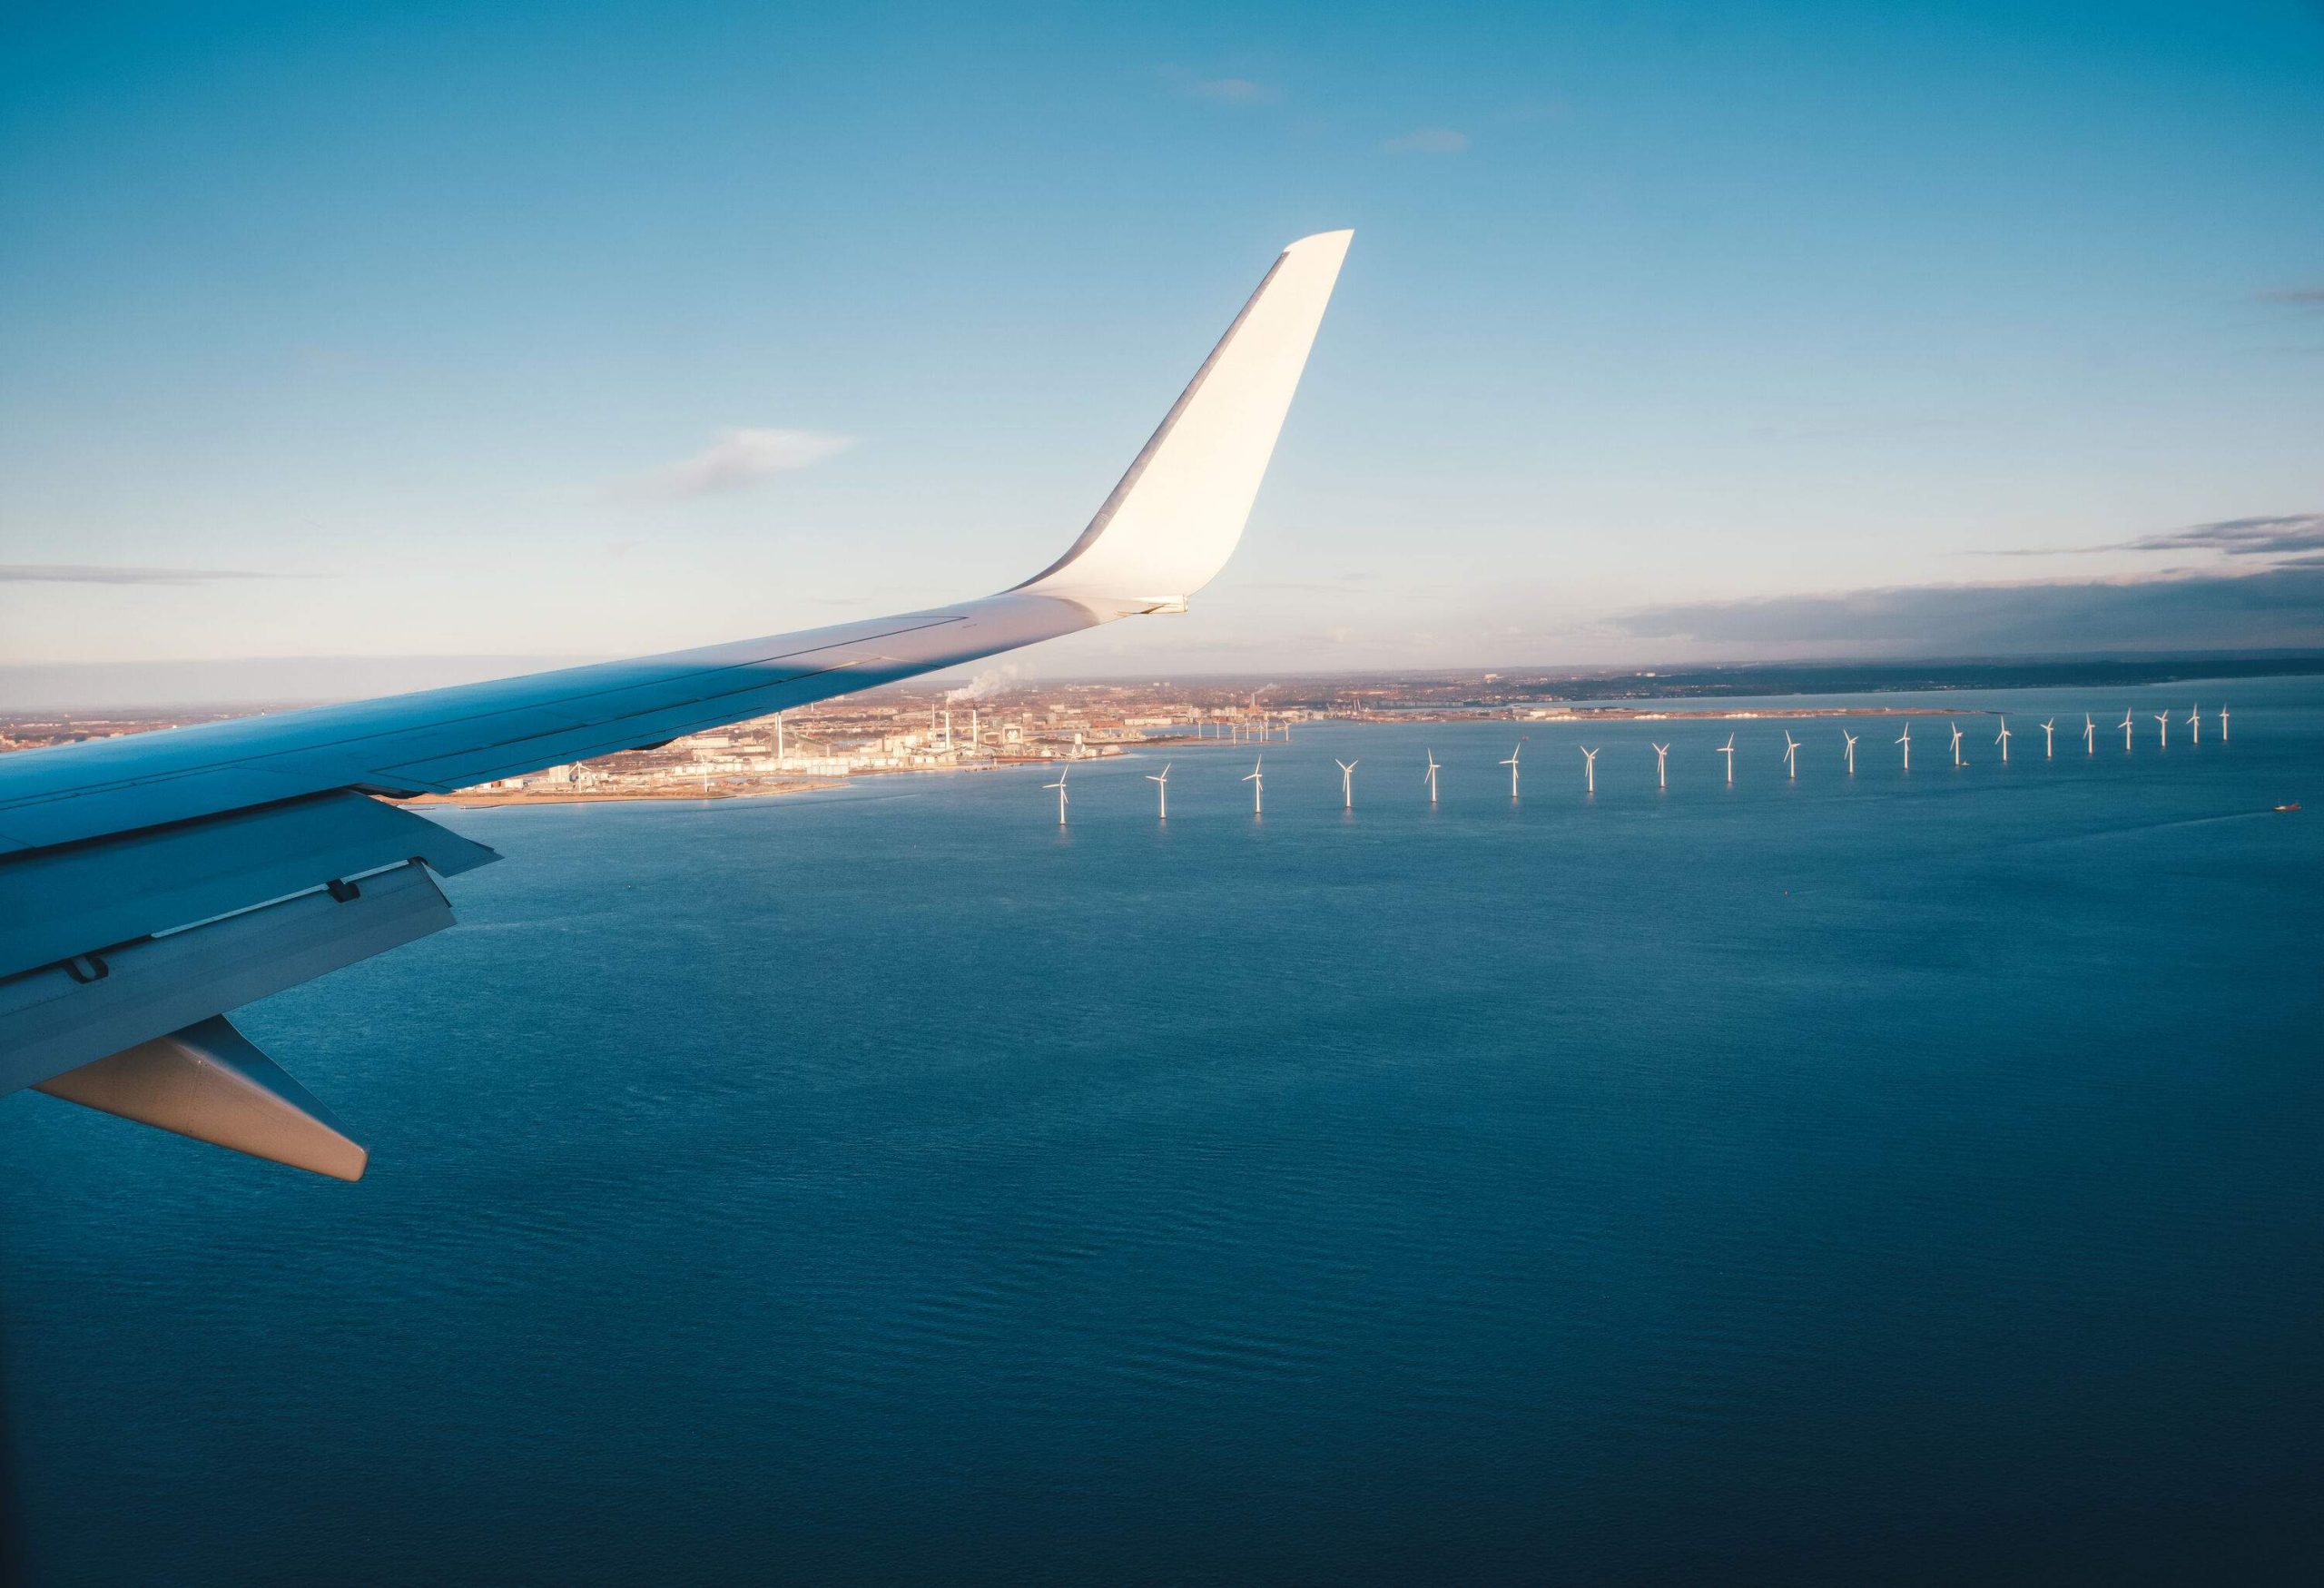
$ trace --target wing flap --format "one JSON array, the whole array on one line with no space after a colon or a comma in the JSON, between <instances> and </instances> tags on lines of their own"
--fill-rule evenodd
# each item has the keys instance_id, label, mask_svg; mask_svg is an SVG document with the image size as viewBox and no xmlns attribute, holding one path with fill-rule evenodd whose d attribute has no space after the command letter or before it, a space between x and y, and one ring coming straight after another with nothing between
<instances>
[{"instance_id":1,"label":"wing flap","mask_svg":"<svg viewBox=\"0 0 2324 1588\"><path fill-rule=\"evenodd\" d=\"M368 1160L368 1150L351 1139L324 1107L222 1017L214 1017L89 1063L39 1083L37 1090L83 1106L257 1157L349 1181L360 1179Z\"/></svg>"},{"instance_id":2,"label":"wing flap","mask_svg":"<svg viewBox=\"0 0 2324 1588\"><path fill-rule=\"evenodd\" d=\"M351 792L335 791L292 802L17 856L0 856L0 977L224 915L417 858L447 877L498 859L495 852L411 814Z\"/></svg>"},{"instance_id":3,"label":"wing flap","mask_svg":"<svg viewBox=\"0 0 2324 1588\"><path fill-rule=\"evenodd\" d=\"M286 989L453 924L450 908L421 864L414 861L361 882L344 897L317 891L158 938L144 939L99 955L0 980L0 1093L22 1088Z\"/></svg>"}]
</instances>

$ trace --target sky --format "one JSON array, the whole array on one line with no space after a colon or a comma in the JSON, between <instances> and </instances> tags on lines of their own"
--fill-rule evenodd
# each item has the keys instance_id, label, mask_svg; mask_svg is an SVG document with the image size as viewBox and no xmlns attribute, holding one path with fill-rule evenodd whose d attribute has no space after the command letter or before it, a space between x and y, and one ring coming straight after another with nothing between
<instances>
[{"instance_id":1,"label":"sky","mask_svg":"<svg viewBox=\"0 0 2324 1588\"><path fill-rule=\"evenodd\" d=\"M103 687L155 700L220 691L320 697L812 626L980 595L1029 576L1071 541L1285 242L1345 225L1355 242L1241 551L1187 616L1117 625L1027 654L1036 676L2324 645L2324 4L1753 4L797 7L758 5L17 5L0 21L0 704Z\"/></svg>"}]
</instances>

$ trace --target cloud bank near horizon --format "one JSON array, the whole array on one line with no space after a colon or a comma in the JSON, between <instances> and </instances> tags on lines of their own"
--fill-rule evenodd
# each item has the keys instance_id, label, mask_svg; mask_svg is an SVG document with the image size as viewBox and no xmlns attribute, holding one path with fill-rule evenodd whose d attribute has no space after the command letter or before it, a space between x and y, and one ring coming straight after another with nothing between
<instances>
[{"instance_id":1,"label":"cloud bank near horizon","mask_svg":"<svg viewBox=\"0 0 2324 1588\"><path fill-rule=\"evenodd\" d=\"M1755 656L1846 653L1869 657L1985 654L2013 656L2119 651L2253 650L2324 646L2324 566L2307 557L2240 576L2196 574L2114 580L1967 584L1873 588L1846 592L1679 604L1638 610L1616 619L1617 629L1630 639L1735 648L1740 660Z\"/></svg>"},{"instance_id":2,"label":"cloud bank near horizon","mask_svg":"<svg viewBox=\"0 0 2324 1588\"><path fill-rule=\"evenodd\" d=\"M2324 562L2324 513L2299 514L2221 520L2137 538L2114 547L2095 548L2139 551L2178 550L2211 550L2231 557L2268 557L2281 559L2281 565L2304 565Z\"/></svg>"},{"instance_id":3,"label":"cloud bank near horizon","mask_svg":"<svg viewBox=\"0 0 2324 1588\"><path fill-rule=\"evenodd\" d=\"M2068 557L2108 553L2182 551L2213 552L2228 557L2261 557L2281 564L2324 561L2324 513L2307 512L2211 521L2118 541L2073 547L2009 547L1976 554L2016 557Z\"/></svg>"}]
</instances>

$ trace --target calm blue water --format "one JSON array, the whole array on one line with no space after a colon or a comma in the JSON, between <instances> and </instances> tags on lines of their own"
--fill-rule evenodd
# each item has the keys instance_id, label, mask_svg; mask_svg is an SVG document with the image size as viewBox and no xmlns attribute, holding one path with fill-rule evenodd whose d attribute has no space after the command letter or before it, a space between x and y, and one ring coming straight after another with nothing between
<instances>
[{"instance_id":1,"label":"calm blue water","mask_svg":"<svg viewBox=\"0 0 2324 1588\"><path fill-rule=\"evenodd\" d=\"M373 1146L365 1183L333 1186L27 1095L0 1100L0 1328L25 1553L41 1583L390 1582L2293 1581L2324 1565L2324 687L2239 683L2232 744L2079 747L2080 696L1995 697L2020 733L2005 771L1978 718L1965 772L1945 766L1942 725L1919 722L1911 778L1876 725L1845 780L1836 725L1810 724L1798 782L1783 779L1780 725L1744 725L1730 792L1708 724L1529 725L1523 802L1507 796L1510 726L1329 727L1268 749L1265 821L1248 815L1247 749L1176 749L1168 829L1152 820L1154 756L1076 770L1069 831L1031 773L901 780L799 800L463 814L448 820L509 859L450 884L464 927L254 1009L244 1022ZM2035 723L2053 710L2077 730L2045 764ZM1356 811L1342 813L1333 756L1359 757ZM1675 741L1669 793L1654 790L1649 739ZM1423 803L1425 745L1445 764L1442 807ZM1576 740L1606 745L1588 801ZM2158 694L2090 699L2102 724Z\"/></svg>"}]
</instances>

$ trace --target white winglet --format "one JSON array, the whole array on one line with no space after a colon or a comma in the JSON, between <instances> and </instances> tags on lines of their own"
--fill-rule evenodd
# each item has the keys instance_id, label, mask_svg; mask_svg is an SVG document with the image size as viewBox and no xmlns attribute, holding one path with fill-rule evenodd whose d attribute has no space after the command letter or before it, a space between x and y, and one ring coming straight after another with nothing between
<instances>
[{"instance_id":1,"label":"white winglet","mask_svg":"<svg viewBox=\"0 0 2324 1588\"><path fill-rule=\"evenodd\" d=\"M1353 234L1343 230L1304 238L1285 249L1088 528L1059 560L1017 589L1067 597L1112 615L1183 608L1187 597L1216 576L1239 541Z\"/></svg>"}]
</instances>

